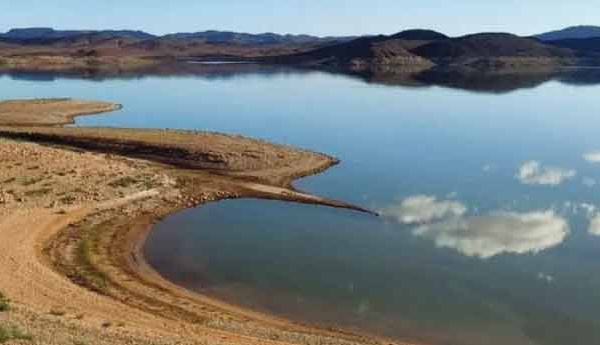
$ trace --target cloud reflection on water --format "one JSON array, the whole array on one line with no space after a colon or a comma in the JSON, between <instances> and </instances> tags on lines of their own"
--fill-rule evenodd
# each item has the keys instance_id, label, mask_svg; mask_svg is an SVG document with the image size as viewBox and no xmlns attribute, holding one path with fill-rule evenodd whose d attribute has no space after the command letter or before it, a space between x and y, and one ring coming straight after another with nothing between
<instances>
[{"instance_id":1,"label":"cloud reflection on water","mask_svg":"<svg viewBox=\"0 0 600 345\"><path fill-rule=\"evenodd\" d=\"M488 258L505 253L523 254L530 253L536 253L555 246L561 243L569 232L569 226L566 220L550 210L524 213L510 212L495 212L484 216L462 217L447 219L440 222L422 225L413 230L415 235L433 240L438 247L454 248L463 254L472 257Z\"/></svg>"},{"instance_id":2,"label":"cloud reflection on water","mask_svg":"<svg viewBox=\"0 0 600 345\"><path fill-rule=\"evenodd\" d=\"M428 239L434 242L436 246L454 249L466 256L485 259L506 253L521 254L536 253L560 244L566 237L570 231L569 224L565 218L557 214L552 210L541 210L523 213L503 211L496 211L480 216L466 216L467 206L457 201L445 200L439 200L432 196L417 195L409 197L401 201L397 205L389 207L381 211L382 215L401 224L415 225L411 232L416 236Z\"/></svg>"},{"instance_id":3,"label":"cloud reflection on water","mask_svg":"<svg viewBox=\"0 0 600 345\"><path fill-rule=\"evenodd\" d=\"M590 222L588 230L590 234L597 236L600 236L600 214L597 214L590 218Z\"/></svg>"},{"instance_id":4,"label":"cloud reflection on water","mask_svg":"<svg viewBox=\"0 0 600 345\"><path fill-rule=\"evenodd\" d=\"M461 202L450 200L438 200L435 196L419 195L415 195L402 200L398 205L394 205L380 211L382 215L389 218L393 218L400 223L407 224L417 224L424 223L452 216L461 216L467 212L467 208Z\"/></svg>"},{"instance_id":5,"label":"cloud reflection on water","mask_svg":"<svg viewBox=\"0 0 600 345\"><path fill-rule=\"evenodd\" d=\"M600 151L590 151L592 152L585 153L583 156L583 158L587 161L591 163L600 163Z\"/></svg>"},{"instance_id":6,"label":"cloud reflection on water","mask_svg":"<svg viewBox=\"0 0 600 345\"><path fill-rule=\"evenodd\" d=\"M531 185L545 185L556 186L561 184L565 181L576 176L577 172L575 170L556 167L543 166L539 161L528 161L521 165L516 176L521 183Z\"/></svg>"}]
</instances>

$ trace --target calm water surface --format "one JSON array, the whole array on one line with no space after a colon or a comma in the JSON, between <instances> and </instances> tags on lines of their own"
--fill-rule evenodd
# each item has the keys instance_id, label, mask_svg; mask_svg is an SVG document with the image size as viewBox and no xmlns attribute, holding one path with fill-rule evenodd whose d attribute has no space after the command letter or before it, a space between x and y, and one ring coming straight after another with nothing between
<instances>
[{"instance_id":1,"label":"calm water surface","mask_svg":"<svg viewBox=\"0 0 600 345\"><path fill-rule=\"evenodd\" d=\"M144 248L149 261L161 274L181 285L240 304L300 320L334 325L404 339L416 339L437 344L558 344L600 344L600 80L598 71L590 70L554 75L514 75L486 76L425 73L408 77L367 75L355 76L252 66L211 67L184 73L160 73L113 78L15 74L0 76L2 98L66 96L123 102L125 109L111 114L81 118L78 125L201 129L244 134L333 154L343 163L321 175L297 181L298 188L376 209L384 215L380 218L342 210L261 200L225 201L174 214L156 227Z\"/></svg>"}]
</instances>

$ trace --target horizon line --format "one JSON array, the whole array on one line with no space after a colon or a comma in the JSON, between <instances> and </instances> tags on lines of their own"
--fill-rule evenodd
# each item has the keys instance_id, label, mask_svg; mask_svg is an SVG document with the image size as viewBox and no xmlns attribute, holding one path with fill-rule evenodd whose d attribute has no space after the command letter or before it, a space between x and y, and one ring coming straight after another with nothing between
<instances>
[{"instance_id":1,"label":"horizon line","mask_svg":"<svg viewBox=\"0 0 600 345\"><path fill-rule=\"evenodd\" d=\"M141 32L159 37L176 34L211 32L228 32L233 33L255 35L270 34L300 36L311 36L320 38L335 37L358 37L384 35L392 35L403 31L412 30L430 30L445 34L444 31L422 27L416 27L403 29L389 33L374 33L352 34L319 34L303 33L281 32L274 31L254 32L247 30L242 30L238 31L229 29L203 29L197 30L175 31L159 34L154 33L150 31L139 28L115 28L93 29L64 29L51 26L39 25L41 26L32 26L12 27L0 32L0 34L6 34L12 30L27 29L51 29L55 31L87 31L91 32L106 31L128 31ZM562 30L570 28L583 27L600 27L600 25L588 24L577 24L573 25L568 25L558 29L550 29L546 31L535 34L522 34L509 31L475 31L464 33L457 35L446 35L450 37L458 37L480 33L505 33L512 34L523 37L533 36L549 32Z\"/></svg>"}]
</instances>

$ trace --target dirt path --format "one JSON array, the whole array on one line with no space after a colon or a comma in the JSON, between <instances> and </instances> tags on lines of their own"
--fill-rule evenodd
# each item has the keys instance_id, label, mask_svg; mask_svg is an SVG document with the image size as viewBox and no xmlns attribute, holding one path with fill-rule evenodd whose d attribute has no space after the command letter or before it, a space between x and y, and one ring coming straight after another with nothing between
<instances>
[{"instance_id":1,"label":"dirt path","mask_svg":"<svg viewBox=\"0 0 600 345\"><path fill-rule=\"evenodd\" d=\"M8 296L15 307L37 315L42 315L53 320L42 321L41 326L34 323L30 325L36 334L41 333L34 328L46 327L54 321L52 337L35 340L41 344L56 344L61 343L58 339L71 336L60 328L71 328L82 339L87 339L95 344L102 340L89 330L103 329L105 339L102 343L112 343L126 339L128 343L135 343L158 340L163 343L259 344L256 339L231 333L212 330L167 319L129 307L110 298L98 294L76 285L47 265L41 252L43 245L61 230L95 212L122 206L128 203L156 195L158 190L151 190L137 193L118 199L95 204L88 207L76 207L64 212L46 209L34 209L14 212L0 220L0 266L0 288ZM46 333L52 329L45 329Z\"/></svg>"}]
</instances>

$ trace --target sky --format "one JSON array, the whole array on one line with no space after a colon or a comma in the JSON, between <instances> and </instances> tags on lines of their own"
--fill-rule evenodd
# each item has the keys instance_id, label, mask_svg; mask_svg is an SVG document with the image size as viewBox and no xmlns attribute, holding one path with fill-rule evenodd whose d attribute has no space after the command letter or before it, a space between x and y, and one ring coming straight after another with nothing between
<instances>
[{"instance_id":1,"label":"sky","mask_svg":"<svg viewBox=\"0 0 600 345\"><path fill-rule=\"evenodd\" d=\"M201 31L210 29L249 32L303 33L323 36L330 35L391 34L408 28L425 28L437 30L455 36L476 32L510 32L522 35L530 35L578 24L600 25L600 0L501 0L422 0L418 1L392 0L306 0L302 1L286 0L93 0L0 0L0 33L15 27L52 27L60 29L139 29L155 34Z\"/></svg>"}]
</instances>

